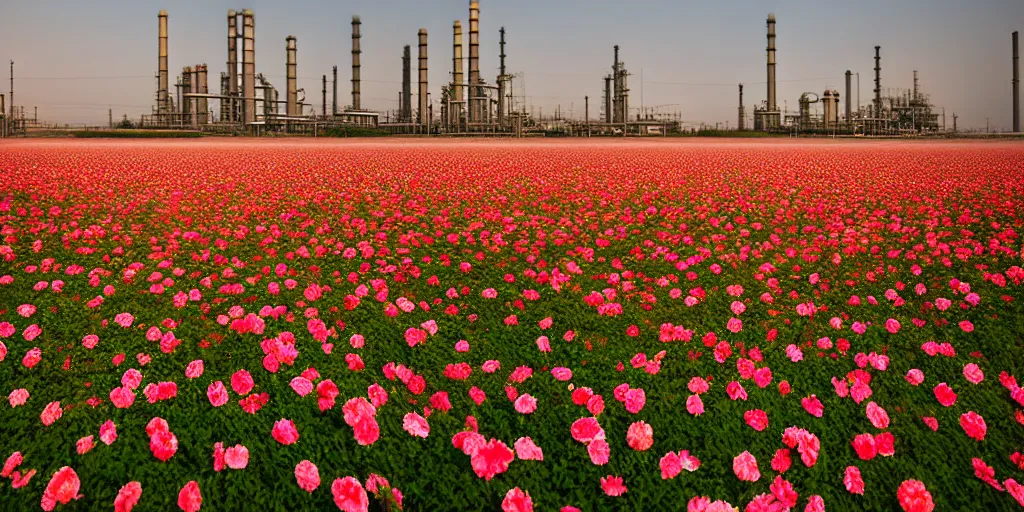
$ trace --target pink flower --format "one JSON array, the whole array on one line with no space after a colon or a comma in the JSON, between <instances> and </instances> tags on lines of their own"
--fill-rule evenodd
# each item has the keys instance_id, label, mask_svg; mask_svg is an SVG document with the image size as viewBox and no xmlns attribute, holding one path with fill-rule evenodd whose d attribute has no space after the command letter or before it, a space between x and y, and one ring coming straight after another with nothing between
<instances>
[{"instance_id":1,"label":"pink flower","mask_svg":"<svg viewBox=\"0 0 1024 512\"><path fill-rule=\"evenodd\" d=\"M874 436L870 434L865 433L855 436L852 442L853 447L857 453L858 457L863 460L869 460L874 458L877 454L877 449Z\"/></svg>"},{"instance_id":2,"label":"pink flower","mask_svg":"<svg viewBox=\"0 0 1024 512\"><path fill-rule=\"evenodd\" d=\"M786 472L790 468L792 461L789 449L781 448L776 451L771 463L772 470L781 474Z\"/></svg>"},{"instance_id":3,"label":"pink flower","mask_svg":"<svg viewBox=\"0 0 1024 512\"><path fill-rule=\"evenodd\" d=\"M956 402L957 394L944 382L937 385L934 389L934 393L937 400L945 407L951 407Z\"/></svg>"},{"instance_id":4,"label":"pink flower","mask_svg":"<svg viewBox=\"0 0 1024 512\"><path fill-rule=\"evenodd\" d=\"M166 430L159 430L150 435L150 449L154 456L163 463L169 460L176 452L178 448L178 440L174 434Z\"/></svg>"},{"instance_id":5,"label":"pink flower","mask_svg":"<svg viewBox=\"0 0 1024 512\"><path fill-rule=\"evenodd\" d=\"M637 451L644 451L650 448L653 444L653 428L648 424L642 421L632 423L628 428L626 436L627 444L633 449Z\"/></svg>"},{"instance_id":6,"label":"pink flower","mask_svg":"<svg viewBox=\"0 0 1024 512\"><path fill-rule=\"evenodd\" d=\"M217 381L209 384L207 391L207 396L211 404L215 407L219 407L228 402L228 393L222 381Z\"/></svg>"},{"instance_id":7,"label":"pink flower","mask_svg":"<svg viewBox=\"0 0 1024 512\"><path fill-rule=\"evenodd\" d=\"M13 408L25 404L30 396L29 392L23 388L13 390L8 397L9 404Z\"/></svg>"},{"instance_id":8,"label":"pink flower","mask_svg":"<svg viewBox=\"0 0 1024 512\"><path fill-rule=\"evenodd\" d=\"M107 420L100 428L100 441L109 446L118 438L116 427L112 420Z\"/></svg>"},{"instance_id":9,"label":"pink flower","mask_svg":"<svg viewBox=\"0 0 1024 512\"><path fill-rule=\"evenodd\" d=\"M204 368L204 362L201 360L194 360L187 365L185 372L186 377L190 379L194 379L199 377L203 374Z\"/></svg>"},{"instance_id":10,"label":"pink flower","mask_svg":"<svg viewBox=\"0 0 1024 512\"><path fill-rule=\"evenodd\" d=\"M67 504L71 501L81 499L83 495L78 494L80 486L80 479L72 468L65 466L57 471L48 483L44 491L41 501L41 506L44 511L51 511L55 508L57 504Z\"/></svg>"},{"instance_id":11,"label":"pink flower","mask_svg":"<svg viewBox=\"0 0 1024 512\"><path fill-rule=\"evenodd\" d=\"M235 446L227 448L224 453L224 460L227 466L232 469L243 469L247 466L249 459L249 452L247 448L240 444L236 444Z\"/></svg>"},{"instance_id":12,"label":"pink flower","mask_svg":"<svg viewBox=\"0 0 1024 512\"><path fill-rule=\"evenodd\" d=\"M282 419L275 422L271 433L273 438L280 443L284 445L291 445L298 441L299 435L292 420L286 419Z\"/></svg>"},{"instance_id":13,"label":"pink flower","mask_svg":"<svg viewBox=\"0 0 1024 512\"><path fill-rule=\"evenodd\" d=\"M872 401L867 404L866 410L866 414L872 425L879 429L886 429L889 425L889 416L885 410Z\"/></svg>"},{"instance_id":14,"label":"pink flower","mask_svg":"<svg viewBox=\"0 0 1024 512\"><path fill-rule=\"evenodd\" d=\"M978 441L983 441L986 434L987 428L983 417L973 411L970 411L961 415L960 422L962 428L969 437Z\"/></svg>"},{"instance_id":15,"label":"pink flower","mask_svg":"<svg viewBox=\"0 0 1024 512\"><path fill-rule=\"evenodd\" d=\"M726 391L729 396L731 400L747 400L748 396L747 393L741 384L737 381L731 381L726 387Z\"/></svg>"},{"instance_id":16,"label":"pink flower","mask_svg":"<svg viewBox=\"0 0 1024 512\"><path fill-rule=\"evenodd\" d=\"M520 437L514 444L514 451L520 460L532 460L543 461L543 452L541 448L535 444L530 437Z\"/></svg>"},{"instance_id":17,"label":"pink flower","mask_svg":"<svg viewBox=\"0 0 1024 512\"><path fill-rule=\"evenodd\" d=\"M514 404L516 411L522 414L530 414L536 410L537 406L537 399L528 394L521 395L515 400Z\"/></svg>"},{"instance_id":18,"label":"pink flower","mask_svg":"<svg viewBox=\"0 0 1024 512\"><path fill-rule=\"evenodd\" d=\"M744 481L754 482L761 478L756 459L747 451L745 451L735 457L733 461L733 470L739 480Z\"/></svg>"},{"instance_id":19,"label":"pink flower","mask_svg":"<svg viewBox=\"0 0 1024 512\"><path fill-rule=\"evenodd\" d=\"M428 437L430 430L427 420L420 415L414 412L408 412L403 419L403 429L413 436L424 438Z\"/></svg>"},{"instance_id":20,"label":"pink flower","mask_svg":"<svg viewBox=\"0 0 1024 512\"><path fill-rule=\"evenodd\" d=\"M589 443L594 440L604 438L604 431L598 423L596 418L592 417L585 417L575 420L571 427L571 435L576 441L584 443Z\"/></svg>"},{"instance_id":21,"label":"pink flower","mask_svg":"<svg viewBox=\"0 0 1024 512\"><path fill-rule=\"evenodd\" d=\"M197 482L193 480L187 483L179 492L177 504L184 512L198 512L201 508L202 502L202 498L199 486Z\"/></svg>"},{"instance_id":22,"label":"pink flower","mask_svg":"<svg viewBox=\"0 0 1024 512\"><path fill-rule=\"evenodd\" d=\"M289 385L300 397L304 397L313 391L313 383L308 379L301 376L296 376L290 381Z\"/></svg>"},{"instance_id":23,"label":"pink flower","mask_svg":"<svg viewBox=\"0 0 1024 512\"><path fill-rule=\"evenodd\" d=\"M678 475L682 470L682 461L675 452L669 452L663 456L659 463L659 466L661 470L661 476L663 480L671 479Z\"/></svg>"},{"instance_id":24,"label":"pink flower","mask_svg":"<svg viewBox=\"0 0 1024 512\"><path fill-rule=\"evenodd\" d=\"M742 322L739 318L733 317L727 322L726 329L733 333L739 333L742 329Z\"/></svg>"},{"instance_id":25,"label":"pink flower","mask_svg":"<svg viewBox=\"0 0 1024 512\"><path fill-rule=\"evenodd\" d=\"M608 475L610 476L600 478L601 487L605 494L609 496L615 497L623 495L627 490L623 482L623 478L620 476L616 476Z\"/></svg>"},{"instance_id":26,"label":"pink flower","mask_svg":"<svg viewBox=\"0 0 1024 512\"><path fill-rule=\"evenodd\" d=\"M692 415L696 416L700 415L704 413L704 406L702 401L699 395L694 394L689 396L686 401L686 407L688 412Z\"/></svg>"},{"instance_id":27,"label":"pink flower","mask_svg":"<svg viewBox=\"0 0 1024 512\"><path fill-rule=\"evenodd\" d=\"M964 366L963 370L963 374L966 379L970 382L974 384L978 384L984 380L984 375L982 371L978 365L974 363L969 363Z\"/></svg>"},{"instance_id":28,"label":"pink flower","mask_svg":"<svg viewBox=\"0 0 1024 512\"><path fill-rule=\"evenodd\" d=\"M811 495L808 499L804 512L825 512L825 507L823 498L819 495Z\"/></svg>"},{"instance_id":29,"label":"pink flower","mask_svg":"<svg viewBox=\"0 0 1024 512\"><path fill-rule=\"evenodd\" d=\"M875 436L874 441L879 455L888 457L894 455L894 444L895 438L891 432L884 432Z\"/></svg>"},{"instance_id":30,"label":"pink flower","mask_svg":"<svg viewBox=\"0 0 1024 512\"><path fill-rule=\"evenodd\" d=\"M297 482L300 488L311 493L320 485L320 475L317 467L308 460L304 460L296 465L294 473Z\"/></svg>"},{"instance_id":31,"label":"pink flower","mask_svg":"<svg viewBox=\"0 0 1024 512\"><path fill-rule=\"evenodd\" d=\"M855 466L848 466L845 471L843 481L846 488L851 494L857 494L864 495L864 485L859 468Z\"/></svg>"},{"instance_id":32,"label":"pink flower","mask_svg":"<svg viewBox=\"0 0 1024 512\"><path fill-rule=\"evenodd\" d=\"M823 406L819 399L818 400L815 394L802 399L801 403L805 411L811 415L820 418L823 416Z\"/></svg>"},{"instance_id":33,"label":"pink flower","mask_svg":"<svg viewBox=\"0 0 1024 512\"><path fill-rule=\"evenodd\" d=\"M345 512L367 512L369 503L367 494L361 483L353 477L349 476L344 478L338 478L332 483L331 490L334 501L338 508Z\"/></svg>"},{"instance_id":34,"label":"pink flower","mask_svg":"<svg viewBox=\"0 0 1024 512\"><path fill-rule=\"evenodd\" d=\"M626 391L624 399L624 404L628 412L635 414L639 413L642 410L646 403L645 391L640 388L633 388Z\"/></svg>"},{"instance_id":35,"label":"pink flower","mask_svg":"<svg viewBox=\"0 0 1024 512\"><path fill-rule=\"evenodd\" d=\"M938 423L936 418L932 417L922 417L922 421L934 431L938 431Z\"/></svg>"},{"instance_id":36,"label":"pink flower","mask_svg":"<svg viewBox=\"0 0 1024 512\"><path fill-rule=\"evenodd\" d=\"M906 373L905 379L912 385L916 386L922 383L924 379L924 375L922 371L918 369L911 369Z\"/></svg>"},{"instance_id":37,"label":"pink flower","mask_svg":"<svg viewBox=\"0 0 1024 512\"><path fill-rule=\"evenodd\" d=\"M529 493L522 491L519 487L515 487L507 492L502 502L502 512L533 512L533 503Z\"/></svg>"},{"instance_id":38,"label":"pink flower","mask_svg":"<svg viewBox=\"0 0 1024 512\"><path fill-rule=\"evenodd\" d=\"M768 417L764 410L756 409L754 410L749 410L744 413L744 420L750 427L759 432L768 427Z\"/></svg>"},{"instance_id":39,"label":"pink flower","mask_svg":"<svg viewBox=\"0 0 1024 512\"><path fill-rule=\"evenodd\" d=\"M82 344L86 349L92 350L97 345L99 341L99 337L94 334L90 334L83 337Z\"/></svg>"},{"instance_id":40,"label":"pink flower","mask_svg":"<svg viewBox=\"0 0 1024 512\"><path fill-rule=\"evenodd\" d=\"M50 403L45 407L40 416L42 423L46 426L50 426L62 416L63 411L58 400Z\"/></svg>"},{"instance_id":41,"label":"pink flower","mask_svg":"<svg viewBox=\"0 0 1024 512\"><path fill-rule=\"evenodd\" d=\"M83 455L89 452L95 445L94 437L91 435L79 439L76 443L76 451L79 455Z\"/></svg>"},{"instance_id":42,"label":"pink flower","mask_svg":"<svg viewBox=\"0 0 1024 512\"><path fill-rule=\"evenodd\" d=\"M37 347L33 347L35 348L30 349L23 358L22 363L24 367L30 369L37 365L41 361L42 357L42 351Z\"/></svg>"},{"instance_id":43,"label":"pink flower","mask_svg":"<svg viewBox=\"0 0 1024 512\"><path fill-rule=\"evenodd\" d=\"M931 512L935 509L932 497L923 483L917 480L905 480L899 487L897 491L897 499L902 509L906 512Z\"/></svg>"},{"instance_id":44,"label":"pink flower","mask_svg":"<svg viewBox=\"0 0 1024 512\"><path fill-rule=\"evenodd\" d=\"M471 457L471 464L473 469L477 476L489 481L496 475L507 471L509 465L514 459L514 452L510 449L502 442L498 440L492 439L485 445L480 447Z\"/></svg>"},{"instance_id":45,"label":"pink flower","mask_svg":"<svg viewBox=\"0 0 1024 512\"><path fill-rule=\"evenodd\" d=\"M121 487L114 501L114 506L115 512L131 512L132 508L136 505L141 497L142 492L142 488L140 483L136 481L132 481Z\"/></svg>"},{"instance_id":46,"label":"pink flower","mask_svg":"<svg viewBox=\"0 0 1024 512\"><path fill-rule=\"evenodd\" d=\"M604 465L608 463L610 455L610 446L604 438L596 439L589 443L587 450L592 463L596 465Z\"/></svg>"},{"instance_id":47,"label":"pink flower","mask_svg":"<svg viewBox=\"0 0 1024 512\"><path fill-rule=\"evenodd\" d=\"M245 369L241 369L231 376L231 386L235 393L243 396L248 394L254 386L254 382L249 372Z\"/></svg>"}]
</instances>

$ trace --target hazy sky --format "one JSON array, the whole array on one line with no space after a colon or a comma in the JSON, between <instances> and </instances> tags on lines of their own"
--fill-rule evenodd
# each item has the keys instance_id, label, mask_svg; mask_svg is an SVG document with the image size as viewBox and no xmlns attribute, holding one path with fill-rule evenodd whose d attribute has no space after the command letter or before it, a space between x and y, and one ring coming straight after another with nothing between
<instances>
[{"instance_id":1,"label":"hazy sky","mask_svg":"<svg viewBox=\"0 0 1024 512\"><path fill-rule=\"evenodd\" d=\"M860 72L861 105L870 103L873 86L873 46L882 45L882 88L911 88L913 69L919 70L921 89L946 110L949 127L956 111L960 127L984 127L988 117L994 130L1011 125L1011 31L1024 29L1024 0L849 0L845 1L747 0L692 1L676 0L481 0L481 72L491 82L498 71L498 27L506 26L508 72L523 72L528 104L551 114L557 105L581 118L585 94L591 97L591 116L597 118L604 76L610 69L615 43L630 73L631 107L669 105L665 111L679 111L686 122L736 122L737 83L743 82L748 113L765 98L765 16L777 13L778 101L795 110L799 93L834 88L844 93L844 71ZM332 64L339 66L339 105L350 103L351 15L362 17L362 106L381 111L396 108L401 76L402 46L413 45L413 87L416 91L416 33L421 26L429 31L430 66L429 85L435 102L452 69L452 20L462 20L468 49L468 1L459 0L250 1L247 5L219 0L170 1L130 0L5 0L0 23L0 59L16 61L15 100L30 113L38 105L40 119L72 123L106 123L108 107L135 119L155 103L157 56L157 11L169 10L169 65L172 86L183 65L209 64L211 92L219 92L219 73L226 68L226 10L250 7L255 11L257 70L282 91L284 87L285 36L297 36L299 85L319 111L322 73L330 76ZM0 92L7 93L7 65L3 66Z\"/></svg>"}]
</instances>

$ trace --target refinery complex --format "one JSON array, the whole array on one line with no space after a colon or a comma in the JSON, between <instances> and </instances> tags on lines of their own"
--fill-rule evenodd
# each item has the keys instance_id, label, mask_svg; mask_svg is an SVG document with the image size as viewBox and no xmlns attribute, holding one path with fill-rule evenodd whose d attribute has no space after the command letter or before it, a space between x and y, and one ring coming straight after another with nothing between
<instances>
[{"instance_id":1,"label":"refinery complex","mask_svg":"<svg viewBox=\"0 0 1024 512\"><path fill-rule=\"evenodd\" d=\"M321 91L306 91L297 87L300 38L290 35L284 39L286 62L258 61L255 41L257 13L250 9L226 11L226 59L223 67L198 62L179 71L168 69L169 40L167 31L173 15L164 9L157 13L157 63L152 111L131 122L132 127L159 130L185 130L238 135L315 134L332 129L366 129L393 134L501 136L523 136L557 130L566 135L662 135L682 130L679 113L658 113L630 106L629 71L617 45L609 47L610 69L603 77L602 98L582 97L583 115L539 117L527 107L524 76L506 70L506 28L502 27L494 33L499 43L497 76L485 76L481 73L480 36L480 2L470 1L466 26L460 19L453 22L448 45L432 39L442 49L432 64L448 67L447 83L428 84L430 38L425 27L418 30L415 49L408 45L394 50L402 62L401 85L393 90L374 90L379 95L398 97L397 109L382 112L366 108L362 103L361 48L362 23L358 14L351 17L351 83L338 83L338 67L323 71ZM948 125L944 108L932 104L929 94L920 89L917 70L890 71L914 76L911 90L884 88L882 46L866 47L874 56L872 98L868 105L853 104L854 73L845 69L845 88L805 92L789 100L797 105L797 110L781 109L776 92L776 16L769 13L766 20L766 85L763 100L753 88L738 84L738 108L735 130L815 135L900 135L956 133L956 116L952 111ZM39 125L38 114L14 103L14 65L12 61L10 92L0 96L0 136L19 135ZM1019 107L1018 33L1012 32L1013 132L1020 132ZM286 72L284 83L272 83L264 70L283 66ZM743 94L756 101L750 118ZM416 80L413 84L413 51L416 55Z\"/></svg>"}]
</instances>

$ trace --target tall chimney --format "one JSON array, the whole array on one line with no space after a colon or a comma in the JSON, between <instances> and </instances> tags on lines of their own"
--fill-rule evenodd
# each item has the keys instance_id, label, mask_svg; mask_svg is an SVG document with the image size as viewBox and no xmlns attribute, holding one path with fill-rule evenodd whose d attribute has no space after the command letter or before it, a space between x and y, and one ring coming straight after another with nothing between
<instances>
[{"instance_id":1,"label":"tall chimney","mask_svg":"<svg viewBox=\"0 0 1024 512\"><path fill-rule=\"evenodd\" d=\"M503 127L505 120L505 110L507 106L505 102L505 96L506 92L505 87L507 80L505 62L505 28L501 27L499 32L501 37L499 43L500 49L499 60L500 58L499 76L497 81L498 89L498 98L497 121L498 125Z\"/></svg>"},{"instance_id":2,"label":"tall chimney","mask_svg":"<svg viewBox=\"0 0 1024 512\"><path fill-rule=\"evenodd\" d=\"M455 20L453 24L453 92L454 102L449 113L451 119L451 123L457 125L461 123L461 113L463 109L461 102L464 101L463 80L463 43L462 26L460 20Z\"/></svg>"},{"instance_id":3,"label":"tall chimney","mask_svg":"<svg viewBox=\"0 0 1024 512\"><path fill-rule=\"evenodd\" d=\"M845 73L845 92L846 96L845 103L845 118L847 123L851 123L852 119L852 102L851 104L852 72L848 69Z\"/></svg>"},{"instance_id":4,"label":"tall chimney","mask_svg":"<svg viewBox=\"0 0 1024 512\"><path fill-rule=\"evenodd\" d=\"M476 0L471 0L469 7L469 23L470 39L469 62L469 88L468 103L469 119L471 123L481 122L480 93L478 86L480 80L479 61L479 2Z\"/></svg>"},{"instance_id":5,"label":"tall chimney","mask_svg":"<svg viewBox=\"0 0 1024 512\"><path fill-rule=\"evenodd\" d=\"M233 10L229 10L227 14L228 31L227 84L227 95L232 98L221 101L228 107L222 109L222 117L227 113L225 121L236 122L238 110L237 104L234 98L238 95L238 78L237 73L238 62L237 39L238 35L237 26L237 13Z\"/></svg>"},{"instance_id":6,"label":"tall chimney","mask_svg":"<svg viewBox=\"0 0 1024 512\"><path fill-rule=\"evenodd\" d=\"M605 122L609 124L613 123L613 111L612 86L613 76L608 74L605 78Z\"/></svg>"},{"instance_id":7,"label":"tall chimney","mask_svg":"<svg viewBox=\"0 0 1024 512\"><path fill-rule=\"evenodd\" d=\"M293 35L286 36L286 89L287 93L286 100L286 115L290 117L298 116L297 95L297 52L296 39Z\"/></svg>"},{"instance_id":8,"label":"tall chimney","mask_svg":"<svg viewBox=\"0 0 1024 512\"><path fill-rule=\"evenodd\" d=\"M419 102L419 123L423 126L428 127L430 123L428 96L428 76L427 31L425 28L421 28L418 33L419 41L419 94L418 98Z\"/></svg>"},{"instance_id":9,"label":"tall chimney","mask_svg":"<svg viewBox=\"0 0 1024 512\"><path fill-rule=\"evenodd\" d=\"M412 122L411 97L411 52L410 45L405 45L403 51L403 65L402 100L402 122Z\"/></svg>"},{"instance_id":10,"label":"tall chimney","mask_svg":"<svg viewBox=\"0 0 1024 512\"><path fill-rule=\"evenodd\" d=\"M327 110L326 112L327 85L327 78L325 74L322 77L322 117L326 117Z\"/></svg>"},{"instance_id":11,"label":"tall chimney","mask_svg":"<svg viewBox=\"0 0 1024 512\"><path fill-rule=\"evenodd\" d=\"M738 114L737 131L744 131L744 121L745 116L743 98L743 84L739 84L739 101Z\"/></svg>"},{"instance_id":12,"label":"tall chimney","mask_svg":"<svg viewBox=\"0 0 1024 512\"><path fill-rule=\"evenodd\" d=\"M361 55L360 42L361 37L360 30L361 23L359 16L353 16L352 21L352 110L361 110L360 93L360 53Z\"/></svg>"},{"instance_id":13,"label":"tall chimney","mask_svg":"<svg viewBox=\"0 0 1024 512\"><path fill-rule=\"evenodd\" d=\"M774 14L769 14L767 18L767 101L767 107L769 112L773 112L777 111L776 91L776 19Z\"/></svg>"},{"instance_id":14,"label":"tall chimney","mask_svg":"<svg viewBox=\"0 0 1024 512\"><path fill-rule=\"evenodd\" d=\"M158 103L158 112L162 117L164 122L167 122L166 116L169 112L168 91L168 14L166 10L161 10L158 14L159 45L158 54L158 70L159 70L157 103ZM13 104L13 93L12 95L12 106Z\"/></svg>"},{"instance_id":15,"label":"tall chimney","mask_svg":"<svg viewBox=\"0 0 1024 512\"><path fill-rule=\"evenodd\" d=\"M1013 66L1012 83L1013 105L1013 129L1014 133L1020 133L1020 106L1019 83L1019 70L1018 31L1012 32L1012 52Z\"/></svg>"},{"instance_id":16,"label":"tall chimney","mask_svg":"<svg viewBox=\"0 0 1024 512\"><path fill-rule=\"evenodd\" d=\"M614 60L612 69L613 83L613 113L612 122L617 123L622 123L621 112L621 75L619 72L619 45L614 45Z\"/></svg>"},{"instance_id":17,"label":"tall chimney","mask_svg":"<svg viewBox=\"0 0 1024 512\"><path fill-rule=\"evenodd\" d=\"M337 66L333 66L332 71L333 75L332 84L332 115L337 113Z\"/></svg>"},{"instance_id":18,"label":"tall chimney","mask_svg":"<svg viewBox=\"0 0 1024 512\"><path fill-rule=\"evenodd\" d=\"M880 119L882 109L880 73L881 72L880 61L880 46L875 46L875 90L874 88L875 97L874 101L875 105L875 117Z\"/></svg>"},{"instance_id":19,"label":"tall chimney","mask_svg":"<svg viewBox=\"0 0 1024 512\"><path fill-rule=\"evenodd\" d=\"M206 64L196 65L197 82L198 81L196 93L204 94L208 94L208 69ZM208 113L208 98L197 98L197 109L199 117L198 121L200 124L207 124L209 116Z\"/></svg>"},{"instance_id":20,"label":"tall chimney","mask_svg":"<svg viewBox=\"0 0 1024 512\"><path fill-rule=\"evenodd\" d=\"M250 9L245 9L242 14L243 18L243 40L242 91L244 108L243 109L243 123L252 123L256 121L255 80L255 53L254 38L255 34L254 19L254 12Z\"/></svg>"}]
</instances>

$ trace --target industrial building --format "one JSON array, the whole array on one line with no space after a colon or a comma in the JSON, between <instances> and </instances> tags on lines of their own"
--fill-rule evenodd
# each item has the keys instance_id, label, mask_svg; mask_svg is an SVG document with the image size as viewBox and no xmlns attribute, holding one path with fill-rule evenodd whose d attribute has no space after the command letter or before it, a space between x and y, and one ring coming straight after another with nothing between
<instances>
[{"instance_id":1,"label":"industrial building","mask_svg":"<svg viewBox=\"0 0 1024 512\"><path fill-rule=\"evenodd\" d=\"M426 27L416 33L417 80L415 92L412 81L412 44L402 46L400 84L396 109L380 112L365 108L362 101L362 73L361 64L363 25L358 15L351 18L351 103L340 106L337 65L321 76L321 108L318 114L305 90L299 87L299 38L291 34L285 38L284 86L280 89L267 78L278 74L266 70L279 64L257 68L255 43L256 15L252 9L228 10L226 19L227 53L225 69L219 72L219 90L210 90L210 68L205 61L183 67L173 81L168 66L170 16L166 10L159 11L155 103L150 113L142 116L137 127L151 129L181 129L230 134L316 134L325 130L368 128L388 133L454 135L458 136L554 134L559 135L662 135L682 130L681 114L654 107L631 107L629 81L631 74L620 54L620 45L614 45L610 72L603 74L603 93L592 118L589 97L583 96L583 117L557 109L553 117L537 113L527 103L524 74L510 72L506 66L506 27L494 31L498 41L497 74L491 81L481 73L483 58L480 54L481 12L479 0L468 0L468 21L453 20L451 66L448 78L432 94L429 76L429 36ZM736 128L800 135L900 135L940 133L947 131L944 110L935 106L920 86L918 71L913 70L911 88L882 88L882 46L874 46L874 94L869 104L859 105L853 102L853 75L858 76L856 102L860 103L859 73L845 70L845 87L803 92L795 99L796 111L780 106L777 96L777 18L769 13L766 22L766 86L764 99L753 105L751 120L747 117L743 84L738 84L739 101ZM14 105L14 70L12 61L10 93L0 96L0 136L22 133L38 124L38 116L26 117L24 108ZM1018 32L1012 32L1012 131L1020 133ZM331 86L331 108L327 108L328 80Z\"/></svg>"}]
</instances>

